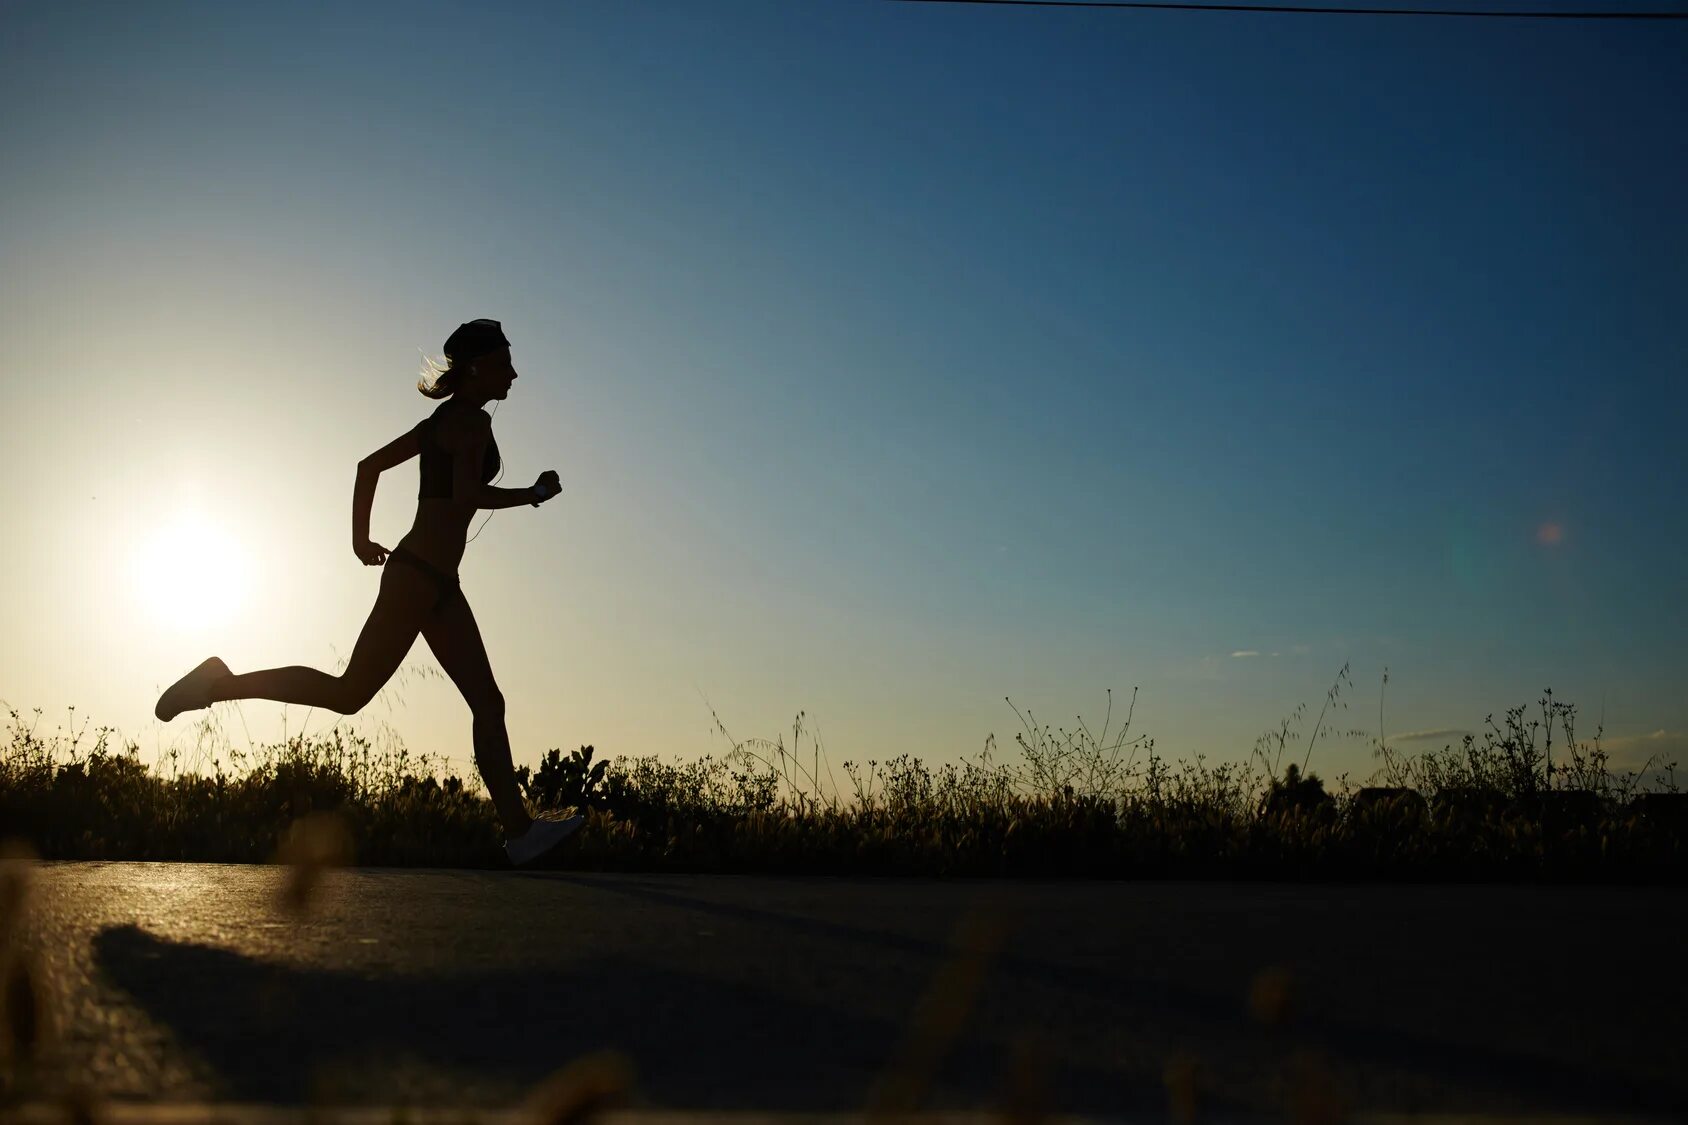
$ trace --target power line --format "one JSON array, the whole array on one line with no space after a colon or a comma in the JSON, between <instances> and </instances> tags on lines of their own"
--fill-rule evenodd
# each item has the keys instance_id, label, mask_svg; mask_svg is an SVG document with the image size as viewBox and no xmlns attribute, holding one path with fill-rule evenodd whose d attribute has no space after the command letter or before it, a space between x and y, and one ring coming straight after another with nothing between
<instances>
[{"instance_id":1,"label":"power line","mask_svg":"<svg viewBox=\"0 0 1688 1125\"><path fill-rule=\"evenodd\" d=\"M1688 20L1688 12L1600 12L1516 11L1339 7L1205 3L1135 2L1129 0L897 0L907 3L989 5L1031 7L1135 9L1292 14L1356 15L1512 19L1612 20Z\"/></svg>"}]
</instances>

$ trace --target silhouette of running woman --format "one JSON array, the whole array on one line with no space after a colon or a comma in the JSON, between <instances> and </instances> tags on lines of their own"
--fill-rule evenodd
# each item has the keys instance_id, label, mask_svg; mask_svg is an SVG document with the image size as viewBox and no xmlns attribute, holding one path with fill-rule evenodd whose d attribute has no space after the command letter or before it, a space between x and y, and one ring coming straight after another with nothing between
<instances>
[{"instance_id":1,"label":"silhouette of running woman","mask_svg":"<svg viewBox=\"0 0 1688 1125\"><path fill-rule=\"evenodd\" d=\"M479 319L460 325L445 342L446 367L417 387L427 397L444 400L427 419L359 462L353 496L352 550L365 565L385 565L377 598L341 676L298 665L234 675L218 657L209 658L165 691L154 708L158 720L168 722L181 712L228 700L265 699L352 714L366 706L394 673L420 633L472 710L475 761L505 830L507 854L515 864L526 863L562 841L583 823L580 815L563 820L531 819L518 792L505 723L505 700L496 684L474 616L459 586L457 567L465 551L468 526L476 510L541 504L561 490L557 472L547 471L528 489L490 486L502 463L484 404L505 399L516 377L508 341L498 320ZM391 552L369 539L370 512L380 473L420 455L419 499L414 524Z\"/></svg>"}]
</instances>

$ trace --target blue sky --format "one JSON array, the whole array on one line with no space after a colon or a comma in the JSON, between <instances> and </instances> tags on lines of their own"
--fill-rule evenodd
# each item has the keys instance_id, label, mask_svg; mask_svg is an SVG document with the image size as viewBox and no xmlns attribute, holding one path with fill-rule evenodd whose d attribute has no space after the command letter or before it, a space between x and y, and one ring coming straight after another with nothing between
<instances>
[{"instance_id":1,"label":"blue sky","mask_svg":"<svg viewBox=\"0 0 1688 1125\"><path fill-rule=\"evenodd\" d=\"M717 1L565 5L11 6L0 51L1 334L10 343L0 481L15 578L0 591L0 698L23 708L72 706L158 749L182 734L149 721L155 690L213 651L239 669L343 659L373 598L376 575L352 558L347 520L354 464L432 406L413 391L419 359L466 318L502 319L522 378L494 421L511 485L555 466L566 484L559 503L500 513L470 548L462 573L507 698L518 761L554 745L685 755L720 749L708 706L740 737L774 735L805 709L834 760L969 754L1019 728L1003 697L1061 723L1141 686L1136 725L1170 755L1236 759L1301 701L1316 705L1344 662L1354 671L1351 724L1375 731L1381 669L1391 668L1384 733L1468 729L1551 686L1630 756L1688 747L1680 622L1688 618L1682 419L1688 395L1687 26ZM376 710L413 747L468 762L468 717L447 683L423 679ZM209 525L237 581L182 601L155 561ZM374 537L390 546L409 524L416 477L408 465L382 481ZM1327 773L1371 769L1364 739L1320 749ZM249 703L238 716L255 736L301 720Z\"/></svg>"}]
</instances>

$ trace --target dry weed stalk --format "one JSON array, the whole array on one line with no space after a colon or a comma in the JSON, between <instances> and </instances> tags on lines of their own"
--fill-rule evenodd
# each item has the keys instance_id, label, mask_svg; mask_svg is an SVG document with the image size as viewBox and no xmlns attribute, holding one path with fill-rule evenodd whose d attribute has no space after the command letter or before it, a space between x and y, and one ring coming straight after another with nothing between
<instances>
[{"instance_id":1,"label":"dry weed stalk","mask_svg":"<svg viewBox=\"0 0 1688 1125\"><path fill-rule=\"evenodd\" d=\"M915 1112L923 1100L944 1054L958 1036L974 1006L988 967L1007 937L1006 921L994 913L973 912L961 919L952 942L952 955L937 971L928 990L916 1006L896 1063L882 1080L870 1102L868 1120L893 1121Z\"/></svg>"},{"instance_id":2,"label":"dry weed stalk","mask_svg":"<svg viewBox=\"0 0 1688 1125\"><path fill-rule=\"evenodd\" d=\"M311 813L294 821L278 848L277 860L289 868L279 895L282 908L297 915L305 915L315 898L327 870L347 865L352 859L351 835L343 817L335 813Z\"/></svg>"},{"instance_id":3,"label":"dry weed stalk","mask_svg":"<svg viewBox=\"0 0 1688 1125\"><path fill-rule=\"evenodd\" d=\"M1287 1022L1291 1004L1293 979L1289 970L1282 966L1271 966L1259 972L1251 983L1249 994L1249 1010L1258 1022L1270 1026L1280 1026Z\"/></svg>"},{"instance_id":4,"label":"dry weed stalk","mask_svg":"<svg viewBox=\"0 0 1688 1125\"><path fill-rule=\"evenodd\" d=\"M1168 1058L1163 1071L1163 1080L1168 1098L1168 1117L1176 1125L1193 1125L1198 1119L1201 1069L1199 1059L1191 1053L1179 1052Z\"/></svg>"},{"instance_id":5,"label":"dry weed stalk","mask_svg":"<svg viewBox=\"0 0 1688 1125\"><path fill-rule=\"evenodd\" d=\"M47 980L32 950L28 947L24 932L32 889L35 854L27 843L9 840L0 845L0 1089L9 1089L40 1055L51 1037L51 1005L47 1002Z\"/></svg>"},{"instance_id":6,"label":"dry weed stalk","mask_svg":"<svg viewBox=\"0 0 1688 1125\"><path fill-rule=\"evenodd\" d=\"M540 1084L524 1103L520 1117L533 1125L578 1125L598 1119L603 1112L626 1105L632 1091L634 1075L632 1065L625 1056L612 1050L587 1055L573 1061Z\"/></svg>"}]
</instances>

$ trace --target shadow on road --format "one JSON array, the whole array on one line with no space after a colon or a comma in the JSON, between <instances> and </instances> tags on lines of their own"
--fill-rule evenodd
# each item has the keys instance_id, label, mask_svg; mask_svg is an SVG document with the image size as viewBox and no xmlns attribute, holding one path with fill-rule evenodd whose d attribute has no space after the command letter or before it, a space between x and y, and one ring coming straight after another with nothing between
<instances>
[{"instance_id":1,"label":"shadow on road","mask_svg":"<svg viewBox=\"0 0 1688 1125\"><path fill-rule=\"evenodd\" d=\"M92 940L97 968L211 1069L218 1099L289 1104L326 1100L342 1103L392 1102L392 1070L401 1066L456 1083L435 1094L468 1103L508 1102L577 1056L607 1048L631 1059L643 1098L670 1107L835 1111L861 1108L899 1043L902 1028L754 989L642 965L609 955L568 972L530 971L442 975L385 975L301 968L245 956L216 946L165 940L134 925L103 928ZM993 1082L1008 1066L1001 1050L974 1038L955 1044L935 1093L948 1104L979 1104L994 1099ZM1096 1074L1087 1078L1094 1092L1119 1105L1118 1076Z\"/></svg>"}]
</instances>

